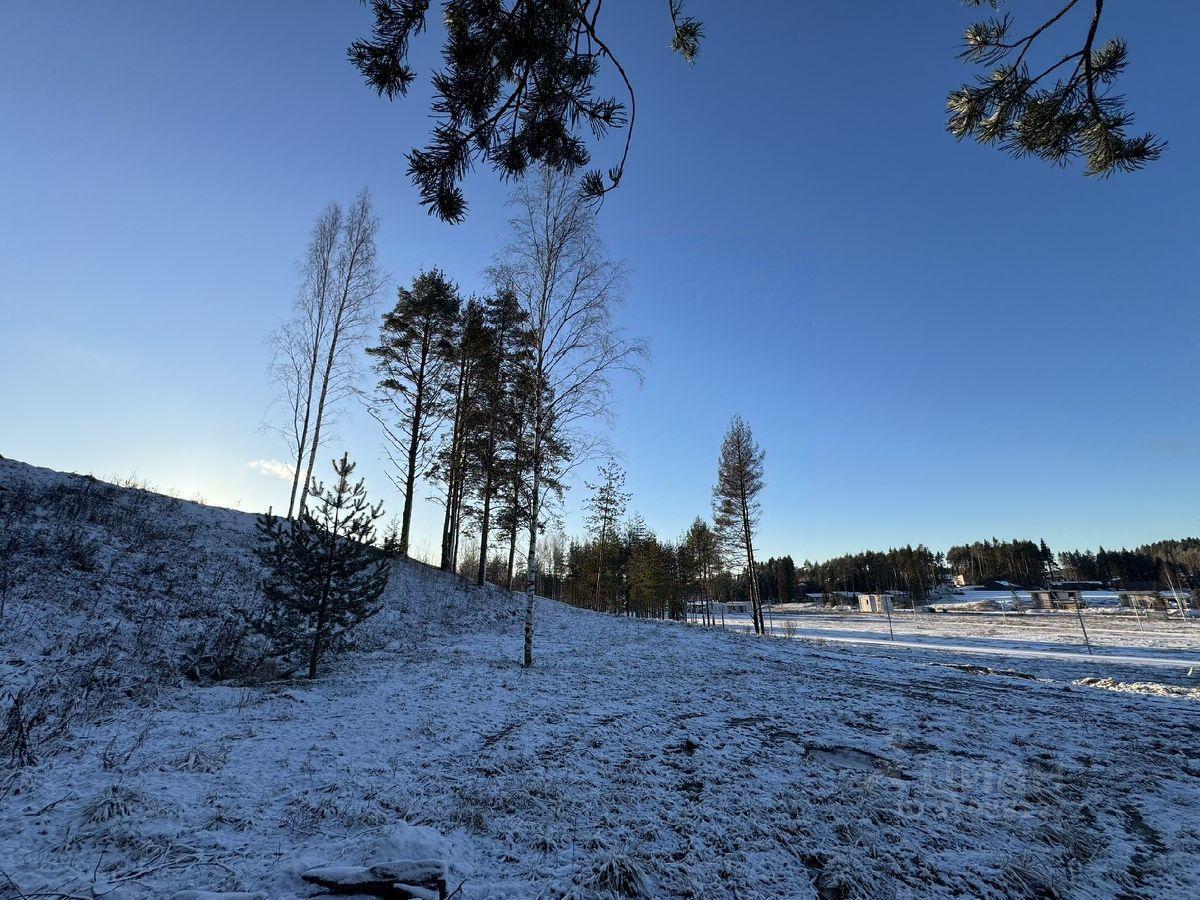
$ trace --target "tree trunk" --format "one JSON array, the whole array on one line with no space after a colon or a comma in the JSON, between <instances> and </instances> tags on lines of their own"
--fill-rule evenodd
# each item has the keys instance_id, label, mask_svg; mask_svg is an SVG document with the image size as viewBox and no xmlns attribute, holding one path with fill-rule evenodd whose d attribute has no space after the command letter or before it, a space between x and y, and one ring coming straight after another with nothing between
<instances>
[{"instance_id":1,"label":"tree trunk","mask_svg":"<svg viewBox=\"0 0 1200 900\"><path fill-rule=\"evenodd\" d=\"M516 519L514 518L510 530L509 552L507 566L507 589L512 592L514 585L515 549L516 545L517 531Z\"/></svg>"},{"instance_id":2,"label":"tree trunk","mask_svg":"<svg viewBox=\"0 0 1200 900\"><path fill-rule=\"evenodd\" d=\"M483 504L481 516L480 541L480 555L477 578L477 584L482 587L486 583L486 578L492 486L494 447L490 454L485 476L483 491Z\"/></svg>"},{"instance_id":3,"label":"tree trunk","mask_svg":"<svg viewBox=\"0 0 1200 900\"><path fill-rule=\"evenodd\" d=\"M469 378L465 349L460 349L459 374L455 394L455 410L451 435L449 466L447 476L446 510L444 519L441 566L444 570L453 571L456 560L456 547L458 527L458 500L461 495L460 482L462 475L461 447L463 440L463 420L468 400L467 379Z\"/></svg>"},{"instance_id":4,"label":"tree trunk","mask_svg":"<svg viewBox=\"0 0 1200 900\"><path fill-rule=\"evenodd\" d=\"M451 523L452 527L450 543L450 571L456 572L462 528L462 505L465 489L465 459L459 459L458 469L455 481L453 514ZM465 455L465 435L460 437L459 457Z\"/></svg>"},{"instance_id":5,"label":"tree trunk","mask_svg":"<svg viewBox=\"0 0 1200 900\"><path fill-rule=\"evenodd\" d=\"M287 517L288 521L292 520L295 509L301 468L303 467L308 434L312 395L313 376L311 372L308 384L308 395L302 429L302 434L298 436L297 447L297 456L294 470ZM307 482L304 489L307 490Z\"/></svg>"},{"instance_id":6,"label":"tree trunk","mask_svg":"<svg viewBox=\"0 0 1200 900\"><path fill-rule=\"evenodd\" d=\"M598 551L599 555L596 581L594 607L598 612L601 608L601 581L603 569L605 527L602 523L598 547Z\"/></svg>"},{"instance_id":7,"label":"tree trunk","mask_svg":"<svg viewBox=\"0 0 1200 900\"><path fill-rule=\"evenodd\" d=\"M335 361L337 348L339 341L342 317L342 311L340 308L334 323L325 368L322 374L321 386L314 425L305 481L306 488L312 479L312 475L319 446L320 435L324 411L332 369ZM299 516L303 517L307 494L307 489L301 496L299 507Z\"/></svg>"},{"instance_id":8,"label":"tree trunk","mask_svg":"<svg viewBox=\"0 0 1200 900\"><path fill-rule=\"evenodd\" d=\"M318 666L324 635L329 595L331 590L332 572L327 575L326 581L318 607L318 615L308 665L308 679L313 679L317 678Z\"/></svg>"},{"instance_id":9,"label":"tree trunk","mask_svg":"<svg viewBox=\"0 0 1200 900\"><path fill-rule=\"evenodd\" d=\"M535 412L535 427L532 462L532 487L530 503L529 541L527 563L527 601L524 634L524 651L523 664L527 669L533 666L534 600L536 589L537 565L536 544L538 528L540 481L540 435L538 431L540 426L539 415ZM540 391L536 405L540 413Z\"/></svg>"},{"instance_id":10,"label":"tree trunk","mask_svg":"<svg viewBox=\"0 0 1200 900\"><path fill-rule=\"evenodd\" d=\"M415 394L413 420L408 452L405 493L399 549L400 556L408 556L417 460L421 430L421 421L423 414L424 387L423 383L424 369L424 358Z\"/></svg>"},{"instance_id":11,"label":"tree trunk","mask_svg":"<svg viewBox=\"0 0 1200 900\"><path fill-rule=\"evenodd\" d=\"M747 562L747 583L754 622L755 633L760 635L764 632L762 617L761 602L758 596L757 585L757 574L755 570L752 542L752 536L749 521L747 499L743 490L741 503Z\"/></svg>"},{"instance_id":12,"label":"tree trunk","mask_svg":"<svg viewBox=\"0 0 1200 900\"><path fill-rule=\"evenodd\" d=\"M520 467L520 453L519 446L514 448L512 494L512 516L509 532L509 550L507 568L507 589L511 592L514 586L515 551L518 529L520 498L520 484L521 480Z\"/></svg>"}]
</instances>

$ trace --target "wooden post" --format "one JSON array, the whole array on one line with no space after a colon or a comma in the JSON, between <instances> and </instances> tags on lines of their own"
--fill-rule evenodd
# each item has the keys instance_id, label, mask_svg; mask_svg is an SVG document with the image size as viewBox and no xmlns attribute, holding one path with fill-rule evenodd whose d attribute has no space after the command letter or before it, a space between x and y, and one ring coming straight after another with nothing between
<instances>
[{"instance_id":1,"label":"wooden post","mask_svg":"<svg viewBox=\"0 0 1200 900\"><path fill-rule=\"evenodd\" d=\"M1077 613L1089 655L1094 655L1086 629L1082 614L1082 596L1077 604Z\"/></svg>"},{"instance_id":2,"label":"wooden post","mask_svg":"<svg viewBox=\"0 0 1200 900\"><path fill-rule=\"evenodd\" d=\"M1170 575L1169 569L1164 565L1164 571L1167 577L1168 584L1174 597L1182 621L1186 624L1187 618L1183 602L1175 587L1174 582ZM1169 612L1167 615L1169 619Z\"/></svg>"}]
</instances>

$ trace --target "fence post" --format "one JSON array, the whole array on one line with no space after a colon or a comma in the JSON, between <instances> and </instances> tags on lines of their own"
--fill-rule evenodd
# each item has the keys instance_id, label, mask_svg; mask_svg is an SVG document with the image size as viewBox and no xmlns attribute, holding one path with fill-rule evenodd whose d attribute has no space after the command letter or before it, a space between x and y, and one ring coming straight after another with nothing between
<instances>
[{"instance_id":1,"label":"fence post","mask_svg":"<svg viewBox=\"0 0 1200 900\"><path fill-rule=\"evenodd\" d=\"M1077 613L1089 655L1094 655L1086 629L1082 614L1083 602L1081 597L1077 607Z\"/></svg>"}]
</instances>

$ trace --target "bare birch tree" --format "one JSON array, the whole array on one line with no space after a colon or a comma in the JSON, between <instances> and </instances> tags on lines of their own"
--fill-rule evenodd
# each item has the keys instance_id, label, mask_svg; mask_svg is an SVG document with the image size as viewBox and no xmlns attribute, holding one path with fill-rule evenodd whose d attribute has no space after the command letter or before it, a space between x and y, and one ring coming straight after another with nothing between
<instances>
[{"instance_id":1,"label":"bare birch tree","mask_svg":"<svg viewBox=\"0 0 1200 900\"><path fill-rule=\"evenodd\" d=\"M305 484L310 484L327 412L350 392L358 368L357 360L375 313L375 302L383 282L378 268L375 239L379 222L374 213L368 192L364 189L343 217L333 264L328 336L319 373L319 390L316 397ZM299 503L300 513L304 511L305 497L302 493Z\"/></svg>"},{"instance_id":2,"label":"bare birch tree","mask_svg":"<svg viewBox=\"0 0 1200 900\"><path fill-rule=\"evenodd\" d=\"M348 210L333 202L323 211L314 224L307 252L301 264L301 284L292 318L270 336L274 351L272 374L287 412L286 422L279 427L290 443L293 473L287 518L302 515L309 483L322 438L322 432L336 417L340 403L352 392L358 369L357 356L374 314L374 302L383 281L377 268L375 237L378 225L367 190L362 190Z\"/></svg>"},{"instance_id":3,"label":"bare birch tree","mask_svg":"<svg viewBox=\"0 0 1200 900\"><path fill-rule=\"evenodd\" d=\"M611 374L621 370L638 374L647 350L643 342L629 338L613 319L614 308L622 301L625 278L624 266L608 257L595 227L595 210L568 176L546 169L523 182L513 196L510 241L489 272L497 290L512 292L526 313L531 331L531 402L527 420L530 474L524 666L533 666L534 603L538 569L537 538L549 493L555 480L585 457L597 441L588 435L588 425L611 414Z\"/></svg>"},{"instance_id":4,"label":"bare birch tree","mask_svg":"<svg viewBox=\"0 0 1200 900\"><path fill-rule=\"evenodd\" d=\"M287 421L278 428L288 440L291 453L292 481L287 518L292 520L298 495L301 491L299 479L307 457L312 426L314 392L322 347L326 344L333 264L342 215L341 207L333 202L320 214L313 226L307 252L300 265L301 285L297 295L293 316L270 336L274 354L271 373L287 411Z\"/></svg>"}]
</instances>

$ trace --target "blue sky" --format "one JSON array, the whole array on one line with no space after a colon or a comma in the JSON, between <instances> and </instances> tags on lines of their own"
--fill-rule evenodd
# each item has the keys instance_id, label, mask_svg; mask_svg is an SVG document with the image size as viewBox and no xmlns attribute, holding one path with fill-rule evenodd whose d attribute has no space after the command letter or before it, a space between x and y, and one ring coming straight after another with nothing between
<instances>
[{"instance_id":1,"label":"blue sky","mask_svg":"<svg viewBox=\"0 0 1200 900\"><path fill-rule=\"evenodd\" d=\"M613 442L624 454L634 506L659 533L672 537L708 508L717 450L729 417L741 412L768 454L760 553L812 558L911 541L937 546L994 535L1044 537L1055 547L1129 544L1199 532L1200 440L1195 401L1200 127L1184 62L1200 13L1192 3L1109 4L1104 28L1129 40L1132 65L1122 84L1140 124L1171 140L1167 157L1144 173L1100 182L953 140L943 132L944 93L973 74L953 56L971 12L951 0L916 4L804 2L746 6L691 0L709 35L694 69L668 53L664 2L606 6L610 31L639 90L638 129L626 180L600 212L603 236L633 272L623 322L653 348L644 387L619 382ZM397 282L436 264L472 291L505 229L504 188L483 172L467 183L472 210L466 224L451 228L424 214L404 173L404 151L425 140L427 87L391 104L369 93L344 58L345 45L369 29L369 12L354 2L79 3L9 4L0 16L0 355L0 454L55 468L144 477L161 486L251 510L282 502L287 486L247 464L286 455L280 439L260 429L270 401L263 337L288 313L309 225L322 206L370 185L382 221L381 261ZM379 464L378 440L370 419L352 410L328 456L348 448L390 510L400 505ZM418 512L416 548L432 547L436 510ZM567 526L576 525L580 493L571 492ZM613 141L597 150L602 166L620 149ZM436 44L426 35L419 56L432 62Z\"/></svg>"}]
</instances>

